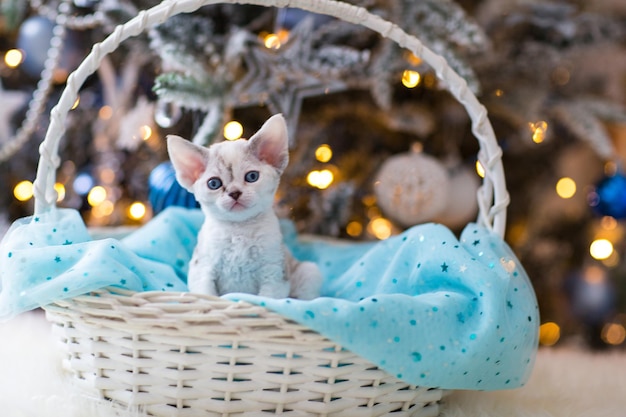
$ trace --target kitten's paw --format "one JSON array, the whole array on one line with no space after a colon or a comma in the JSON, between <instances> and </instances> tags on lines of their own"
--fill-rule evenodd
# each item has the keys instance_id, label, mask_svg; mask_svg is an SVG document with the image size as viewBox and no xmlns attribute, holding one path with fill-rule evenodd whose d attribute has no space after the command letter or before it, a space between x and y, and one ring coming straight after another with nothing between
<instances>
[{"instance_id":1,"label":"kitten's paw","mask_svg":"<svg viewBox=\"0 0 626 417\"><path fill-rule=\"evenodd\" d=\"M296 299L309 300L319 297L323 279L320 271L317 265L312 262L300 262L292 272L290 279L291 288L289 296Z\"/></svg>"},{"instance_id":2,"label":"kitten's paw","mask_svg":"<svg viewBox=\"0 0 626 417\"><path fill-rule=\"evenodd\" d=\"M282 298L286 298L289 296L290 286L288 281L282 279L275 281L267 282L261 285L258 295L270 298L274 298L278 299Z\"/></svg>"},{"instance_id":3,"label":"kitten's paw","mask_svg":"<svg viewBox=\"0 0 626 417\"><path fill-rule=\"evenodd\" d=\"M188 278L188 288L191 293L207 295L212 296L219 297L216 287L214 282L204 279L197 279L190 275Z\"/></svg>"}]
</instances>

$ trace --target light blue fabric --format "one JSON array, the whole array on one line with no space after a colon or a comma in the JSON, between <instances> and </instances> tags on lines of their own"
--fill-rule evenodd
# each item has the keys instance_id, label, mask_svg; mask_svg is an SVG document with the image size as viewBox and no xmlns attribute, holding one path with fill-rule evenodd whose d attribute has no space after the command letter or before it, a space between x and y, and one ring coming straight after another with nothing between
<instances>
[{"instance_id":1,"label":"light blue fabric","mask_svg":"<svg viewBox=\"0 0 626 417\"><path fill-rule=\"evenodd\" d=\"M400 378L416 385L452 389L492 390L518 387L526 381L533 366L537 343L539 319L535 295L525 272L505 242L484 228L470 223L458 240L446 227L434 224L416 226L383 242L350 244L317 240L301 241L289 223L284 223L285 241L297 258L317 262L325 279L320 298L310 301L286 299L276 300L245 294L230 294L223 297L262 305L317 331ZM186 291L185 276L203 216L198 209L168 208L141 229L121 241L110 239L92 241L78 213L72 210L56 209L39 217L17 221L0 244L0 317L7 318L26 310L113 284L134 290Z\"/></svg>"}]
</instances>

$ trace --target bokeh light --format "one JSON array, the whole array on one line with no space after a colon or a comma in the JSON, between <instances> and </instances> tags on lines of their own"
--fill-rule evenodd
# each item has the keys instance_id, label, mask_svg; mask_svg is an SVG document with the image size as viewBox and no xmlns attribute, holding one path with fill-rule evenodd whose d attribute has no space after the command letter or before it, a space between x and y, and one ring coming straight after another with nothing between
<instances>
[{"instance_id":1,"label":"bokeh light","mask_svg":"<svg viewBox=\"0 0 626 417\"><path fill-rule=\"evenodd\" d=\"M560 338L560 334L561 330L559 325L553 322L546 322L540 326L539 333L539 343L544 346L553 346L558 342Z\"/></svg>"},{"instance_id":2,"label":"bokeh light","mask_svg":"<svg viewBox=\"0 0 626 417\"><path fill-rule=\"evenodd\" d=\"M319 189L325 189L329 187L333 183L334 179L334 175L328 168L323 170L315 170L310 172L307 176L307 180L308 184Z\"/></svg>"},{"instance_id":3,"label":"bokeh light","mask_svg":"<svg viewBox=\"0 0 626 417\"><path fill-rule=\"evenodd\" d=\"M237 140L241 138L243 134L243 126L237 121L231 121L226 123L224 127L224 132L223 132L225 139L230 140Z\"/></svg>"},{"instance_id":4,"label":"bokeh light","mask_svg":"<svg viewBox=\"0 0 626 417\"><path fill-rule=\"evenodd\" d=\"M324 163L329 162L332 158L333 154L332 150L330 146L326 144L322 144L316 149L315 154L316 159L320 162Z\"/></svg>"},{"instance_id":5,"label":"bokeh light","mask_svg":"<svg viewBox=\"0 0 626 417\"><path fill-rule=\"evenodd\" d=\"M32 181L24 180L17 184L14 188L13 192L16 199L23 202L27 201L33 197L34 190Z\"/></svg>"},{"instance_id":6,"label":"bokeh light","mask_svg":"<svg viewBox=\"0 0 626 417\"><path fill-rule=\"evenodd\" d=\"M107 198L107 192L105 188L101 186L94 186L89 192L87 198L88 203L93 207L101 205Z\"/></svg>"},{"instance_id":7,"label":"bokeh light","mask_svg":"<svg viewBox=\"0 0 626 417\"><path fill-rule=\"evenodd\" d=\"M575 181L569 177L564 177L559 179L556 185L556 191L559 197L565 199L569 199L575 195L577 189Z\"/></svg>"},{"instance_id":8,"label":"bokeh light","mask_svg":"<svg viewBox=\"0 0 626 417\"><path fill-rule=\"evenodd\" d=\"M411 70L406 70L403 72L402 79L402 83L405 87L410 88L414 88L418 86L421 80L421 76L419 72Z\"/></svg>"},{"instance_id":9,"label":"bokeh light","mask_svg":"<svg viewBox=\"0 0 626 417\"><path fill-rule=\"evenodd\" d=\"M601 260L606 259L610 257L614 250L613 245L608 239L595 239L590 245L589 251L591 255L594 259Z\"/></svg>"},{"instance_id":10,"label":"bokeh light","mask_svg":"<svg viewBox=\"0 0 626 417\"><path fill-rule=\"evenodd\" d=\"M24 56L23 52L18 49L9 49L5 54L4 60L6 65L11 68L15 68L17 67L23 62Z\"/></svg>"}]
</instances>

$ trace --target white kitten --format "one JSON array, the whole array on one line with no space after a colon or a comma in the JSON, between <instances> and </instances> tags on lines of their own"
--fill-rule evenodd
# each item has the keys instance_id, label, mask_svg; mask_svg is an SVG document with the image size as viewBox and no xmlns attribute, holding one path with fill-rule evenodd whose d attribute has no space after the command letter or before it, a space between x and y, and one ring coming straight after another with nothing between
<instances>
[{"instance_id":1,"label":"white kitten","mask_svg":"<svg viewBox=\"0 0 626 417\"><path fill-rule=\"evenodd\" d=\"M188 277L189 291L217 296L233 292L242 292L275 298L292 297L309 300L318 296L322 280L320 272L316 265L310 262L298 262L291 255L283 243L278 219L273 210L274 195L277 189L281 175L288 163L288 141L286 124L282 115L273 115L251 139L217 143L207 148L196 145L177 136L168 136L168 151L179 183L195 195L205 215L205 221L198 235L198 241L190 262Z\"/></svg>"}]
</instances>

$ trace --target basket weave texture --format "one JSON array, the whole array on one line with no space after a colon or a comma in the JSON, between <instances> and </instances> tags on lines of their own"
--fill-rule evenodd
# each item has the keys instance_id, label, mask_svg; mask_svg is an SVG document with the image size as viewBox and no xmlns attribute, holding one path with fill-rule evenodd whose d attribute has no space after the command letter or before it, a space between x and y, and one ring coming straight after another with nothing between
<instances>
[{"instance_id":1,"label":"basket weave texture","mask_svg":"<svg viewBox=\"0 0 626 417\"><path fill-rule=\"evenodd\" d=\"M64 350L64 365L75 381L87 394L132 408L136 407L153 416L254 416L275 414L289 416L437 416L444 390L411 386L315 332L259 306L185 293L136 293L108 288L46 306L46 313ZM56 200L54 188L56 169L59 165L58 146L64 132L67 115L86 79L95 72L104 56L112 52L124 41L177 14L192 12L204 5L218 3L243 3L274 7L294 7L331 16L370 28L419 56L432 67L454 97L465 107L472 122L472 130L480 146L479 158L487 174L478 193L479 223L502 237L508 201L499 147L484 108L468 88L464 80L451 70L444 59L423 46L420 41L393 24L358 7L329 0L248 0L244 1L186 0L167 0L117 28L108 38L93 47L92 51L70 76L59 102L52 111L47 135L40 148L41 157L35 182L35 214L54 208Z\"/></svg>"},{"instance_id":2,"label":"basket weave texture","mask_svg":"<svg viewBox=\"0 0 626 417\"><path fill-rule=\"evenodd\" d=\"M59 302L46 308L47 317L53 324L53 330L64 349L64 368L72 373L75 383L87 393L131 407L138 406L148 414L158 416L232 416L257 415L408 416L425 417L438 415L443 390L415 387L396 379L374 365L318 334L262 307L193 294L152 292L138 293L111 289Z\"/></svg>"}]
</instances>

